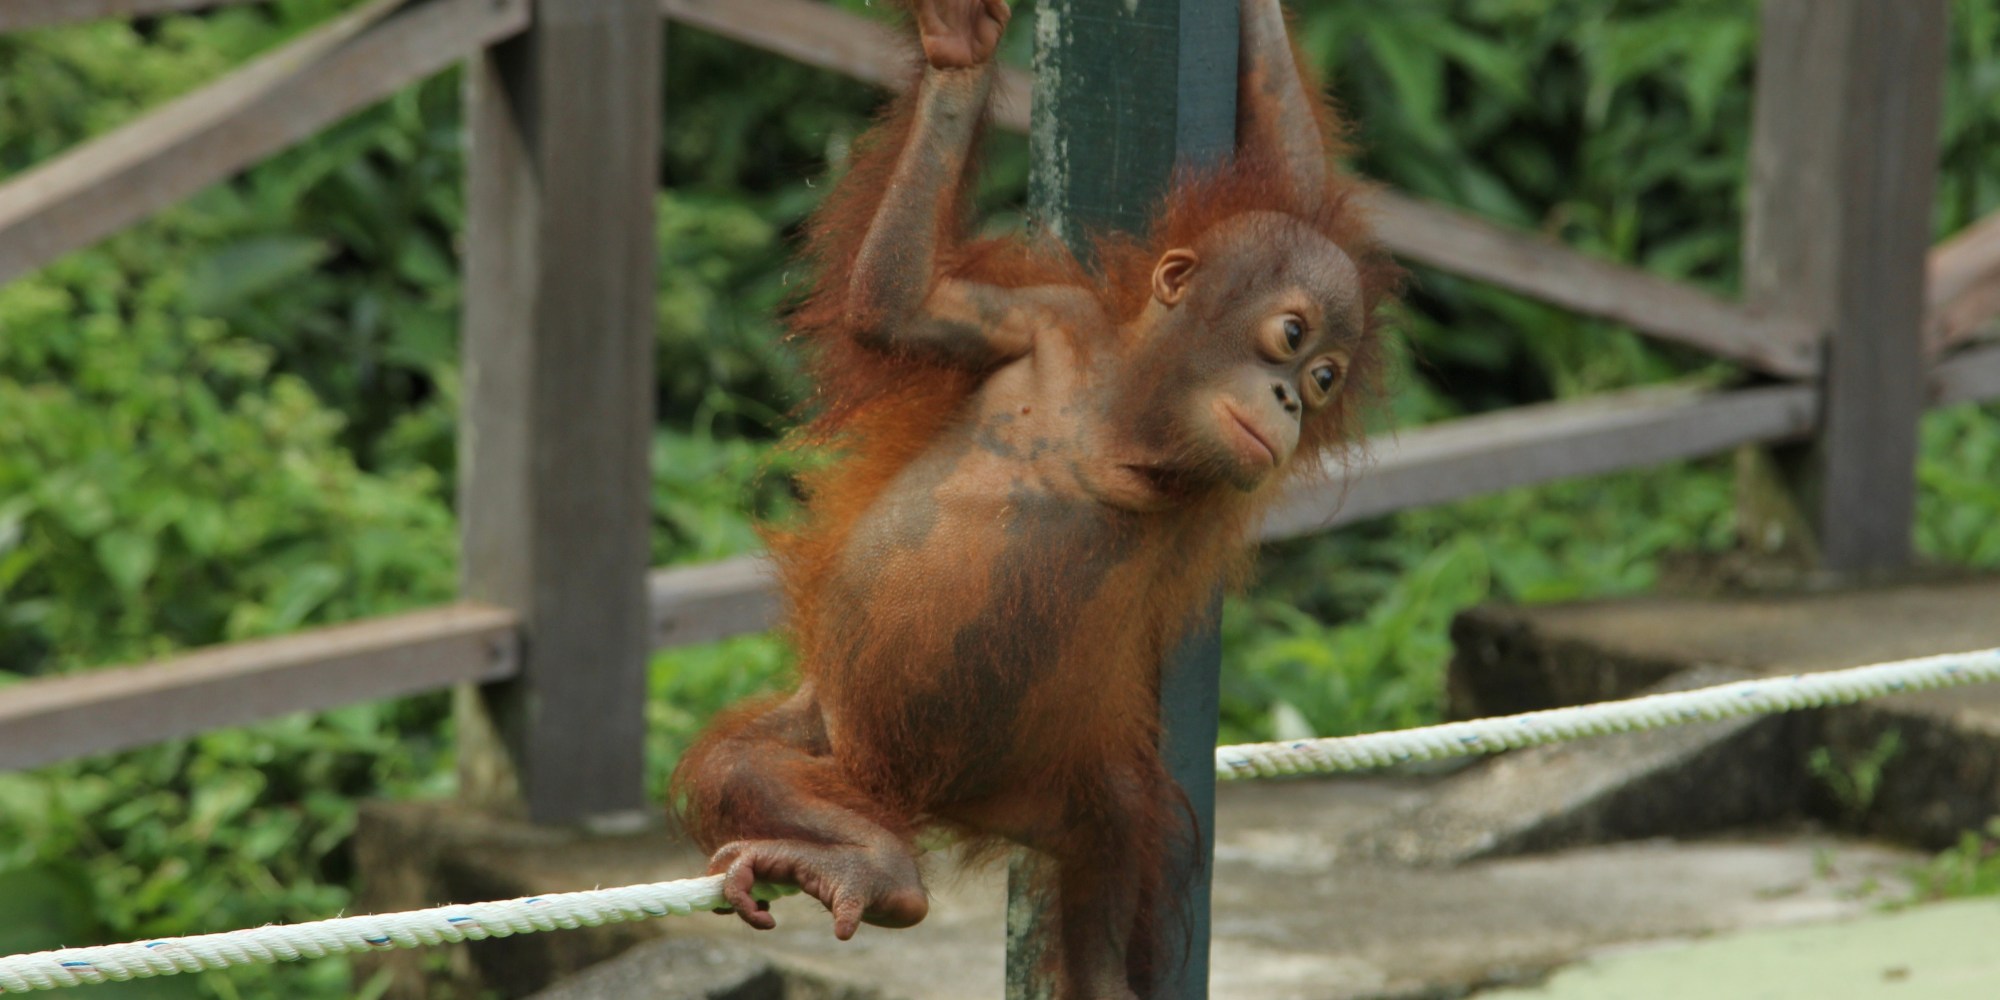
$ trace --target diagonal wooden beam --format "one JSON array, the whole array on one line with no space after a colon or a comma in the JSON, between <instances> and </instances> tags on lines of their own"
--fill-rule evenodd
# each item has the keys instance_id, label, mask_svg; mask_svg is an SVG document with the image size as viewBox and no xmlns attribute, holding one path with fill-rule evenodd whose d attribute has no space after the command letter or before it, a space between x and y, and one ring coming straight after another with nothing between
<instances>
[{"instance_id":1,"label":"diagonal wooden beam","mask_svg":"<svg viewBox=\"0 0 2000 1000\"><path fill-rule=\"evenodd\" d=\"M66 252L85 246L299 141L413 81L446 68L482 46L521 31L529 17L525 0L377 0L160 109L0 184L0 282L8 281Z\"/></svg>"},{"instance_id":2,"label":"diagonal wooden beam","mask_svg":"<svg viewBox=\"0 0 2000 1000\"><path fill-rule=\"evenodd\" d=\"M282 637L221 645L150 663L28 681L0 691L0 772L23 769L81 756L130 748L283 715L444 689L459 683L485 683L513 676L518 664L517 619L509 611L484 605L463 604L311 630Z\"/></svg>"},{"instance_id":3,"label":"diagonal wooden beam","mask_svg":"<svg viewBox=\"0 0 2000 1000\"><path fill-rule=\"evenodd\" d=\"M1812 374L1817 366L1817 330L1800 320L1760 313L1692 287L1658 277L1638 269L1581 254L1546 238L1483 220L1468 213L1383 190L1376 195L1376 225L1385 243L1401 256L1450 273L1481 280L1577 313L1616 321L1655 337L1702 350L1771 374L1796 378Z\"/></svg>"},{"instance_id":4,"label":"diagonal wooden beam","mask_svg":"<svg viewBox=\"0 0 2000 1000\"><path fill-rule=\"evenodd\" d=\"M1939 364L1931 374L1931 401L1933 405L1944 405L2000 399L2000 344L1962 351Z\"/></svg>"},{"instance_id":5,"label":"diagonal wooden beam","mask_svg":"<svg viewBox=\"0 0 2000 1000\"><path fill-rule=\"evenodd\" d=\"M1982 219L1934 248L1928 258L1928 305L1931 318L1931 350L1937 354L1970 339L1986 325L2000 317L2000 211Z\"/></svg>"},{"instance_id":6,"label":"diagonal wooden beam","mask_svg":"<svg viewBox=\"0 0 2000 1000\"><path fill-rule=\"evenodd\" d=\"M188 11L218 6L269 2L269 0L0 0L0 33L50 25L118 17L131 17Z\"/></svg>"}]
</instances>

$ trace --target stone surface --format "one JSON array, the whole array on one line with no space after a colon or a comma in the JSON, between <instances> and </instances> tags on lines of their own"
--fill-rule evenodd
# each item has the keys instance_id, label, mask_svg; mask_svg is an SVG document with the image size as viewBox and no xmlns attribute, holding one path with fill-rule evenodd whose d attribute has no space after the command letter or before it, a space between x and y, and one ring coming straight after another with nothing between
<instances>
[{"instance_id":1,"label":"stone surface","mask_svg":"<svg viewBox=\"0 0 2000 1000\"><path fill-rule=\"evenodd\" d=\"M1765 676L1862 666L1871 663L2000 646L2000 579L1987 578L1786 595L1651 598L1525 608L1487 607L1465 614L1453 626L1455 654L1448 686L1451 715L1458 717L1501 714L1632 695L1688 666L1709 665ZM1934 848L2000 813L2000 684L1910 694L1790 716L1791 735L1766 745L1773 756L1759 763L1741 757L1729 766L1740 771L1762 768L1778 791L1786 784L1803 786L1800 814L1861 832ZM1877 793L1867 802L1840 801L1807 766L1809 754L1823 747L1837 769L1867 768L1867 759L1888 737L1901 748L1880 770Z\"/></svg>"},{"instance_id":2,"label":"stone surface","mask_svg":"<svg viewBox=\"0 0 2000 1000\"><path fill-rule=\"evenodd\" d=\"M1350 846L1355 852L1410 864L1432 865L1648 837L1696 835L1789 819L1801 814L1805 784L1797 753L1797 719L1755 716L1520 750L1480 761L1443 781L1416 807L1392 811L1356 835ZM1698 666L1646 690L1650 693L1706 687L1745 678L1745 672Z\"/></svg>"},{"instance_id":3,"label":"stone surface","mask_svg":"<svg viewBox=\"0 0 2000 1000\"><path fill-rule=\"evenodd\" d=\"M744 1000L787 1000L786 982L767 959L750 950L696 938L669 938L639 944L624 954L533 995L530 1000Z\"/></svg>"},{"instance_id":4,"label":"stone surface","mask_svg":"<svg viewBox=\"0 0 2000 1000\"><path fill-rule=\"evenodd\" d=\"M1711 665L1767 674L1833 669L1903 658L2000 646L2000 579L1987 578L1784 595L1734 595L1714 597L1656 597L1523 608L1487 607L1464 614L1452 629L1456 652L1450 686L1455 717L1500 714L1628 696L1689 666ZM2000 690L1971 689L1941 694L1906 696L1901 702L1943 708L1977 701L1982 716L2000 705Z\"/></svg>"},{"instance_id":5,"label":"stone surface","mask_svg":"<svg viewBox=\"0 0 2000 1000\"><path fill-rule=\"evenodd\" d=\"M2000 904L1990 900L1967 900L1823 925L1754 931L1701 942L1678 942L1605 954L1563 970L1539 986L1477 993L1479 1000L1680 1000L1692 996L1771 1000L1959 1000L2000 995L2000 951L1991 946L2000 935Z\"/></svg>"}]
</instances>

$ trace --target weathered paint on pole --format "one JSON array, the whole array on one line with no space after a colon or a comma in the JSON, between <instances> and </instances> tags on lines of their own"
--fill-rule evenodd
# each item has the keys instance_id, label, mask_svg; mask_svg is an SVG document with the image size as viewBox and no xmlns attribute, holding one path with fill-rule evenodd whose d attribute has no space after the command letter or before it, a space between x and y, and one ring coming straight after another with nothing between
<instances>
[{"instance_id":1,"label":"weathered paint on pole","mask_svg":"<svg viewBox=\"0 0 2000 1000\"><path fill-rule=\"evenodd\" d=\"M1033 214L1080 254L1090 233L1110 229L1137 231L1145 226L1179 165L1211 163L1231 154L1235 143L1239 19L1238 0L1043 0L1037 7L1031 190ZM1163 667L1161 695L1165 763L1185 794L1198 824L1198 840L1177 874L1190 932L1155 996L1188 1000L1207 997L1210 890L1215 785L1213 755L1218 726L1220 645L1216 629L1219 599L1202 624ZM1027 868L1040 861L1023 860L1010 875L1007 997L1028 1000L1053 996L1053 985L1040 975L1036 908L1023 891Z\"/></svg>"}]
</instances>

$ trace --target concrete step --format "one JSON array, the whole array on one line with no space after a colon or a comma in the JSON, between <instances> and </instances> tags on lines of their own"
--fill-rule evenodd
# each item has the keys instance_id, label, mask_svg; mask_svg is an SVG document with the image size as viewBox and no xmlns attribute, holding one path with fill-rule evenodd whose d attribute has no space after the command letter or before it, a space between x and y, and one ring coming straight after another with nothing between
<instances>
[{"instance_id":1,"label":"concrete step","mask_svg":"<svg viewBox=\"0 0 2000 1000\"><path fill-rule=\"evenodd\" d=\"M1448 677L1448 711L1453 718L1472 718L1631 696L1693 667L1719 668L1755 676L1775 676L2000 646L2000 578L1922 582L1813 593L1651 598L1523 608L1487 607L1463 615L1453 626L1455 657ZM1791 787L1804 790L1795 807L1800 814L1853 831L1934 848L1953 844L1960 833L2000 814L2000 684L1896 696L1847 707L1800 713L1773 724L1783 728L1760 744L1763 757L1734 757L1731 772L1761 774L1775 794ZM1813 752L1822 750L1839 770L1870 770L1874 792L1864 801L1843 801L1806 763ZM1867 763L1887 739L1896 751L1880 768Z\"/></svg>"}]
</instances>

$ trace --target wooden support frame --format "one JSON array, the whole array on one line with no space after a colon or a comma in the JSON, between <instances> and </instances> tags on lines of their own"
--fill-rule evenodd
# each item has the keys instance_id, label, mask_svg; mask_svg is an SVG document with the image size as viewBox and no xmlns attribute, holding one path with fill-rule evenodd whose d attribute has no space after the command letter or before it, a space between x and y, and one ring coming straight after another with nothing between
<instances>
[{"instance_id":1,"label":"wooden support frame","mask_svg":"<svg viewBox=\"0 0 2000 1000\"><path fill-rule=\"evenodd\" d=\"M131 748L283 715L426 692L465 682L493 682L513 675L518 661L515 615L501 608L463 604L266 639L219 646L152 663L25 682L0 691L0 772L35 767L71 758Z\"/></svg>"},{"instance_id":2,"label":"wooden support frame","mask_svg":"<svg viewBox=\"0 0 2000 1000\"><path fill-rule=\"evenodd\" d=\"M191 11L221 6L266 3L271 0L0 0L0 34L31 28L99 19L123 18Z\"/></svg>"},{"instance_id":3,"label":"wooden support frame","mask_svg":"<svg viewBox=\"0 0 2000 1000\"><path fill-rule=\"evenodd\" d=\"M444 69L478 47L520 31L527 21L527 0L377 0L188 95L0 184L0 282L8 281L67 252L88 245L272 154L421 78Z\"/></svg>"},{"instance_id":4,"label":"wooden support frame","mask_svg":"<svg viewBox=\"0 0 2000 1000\"><path fill-rule=\"evenodd\" d=\"M466 402L460 503L466 595L514 609L522 619L527 652L518 678L460 699L461 785L472 800L548 822L570 822L644 809L644 708L650 627L645 588L650 526L649 448L653 431L655 239L662 35L654 0L537 0L531 30L475 58L467 71L469 205L464 326Z\"/></svg>"},{"instance_id":5,"label":"wooden support frame","mask_svg":"<svg viewBox=\"0 0 2000 1000\"><path fill-rule=\"evenodd\" d=\"M1924 346L1925 273L1947 50L1947 0L1766 0L1763 7L1745 254L1746 287L1754 306L1811 323L1826 334L1821 427L1811 446L1778 453L1775 464L1798 511L1777 521L1798 521L1810 534L1800 553L1834 573L1898 569L1912 558L1917 425L1928 396ZM1761 533L1755 505L1745 502L1744 519L1753 539Z\"/></svg>"}]
</instances>

